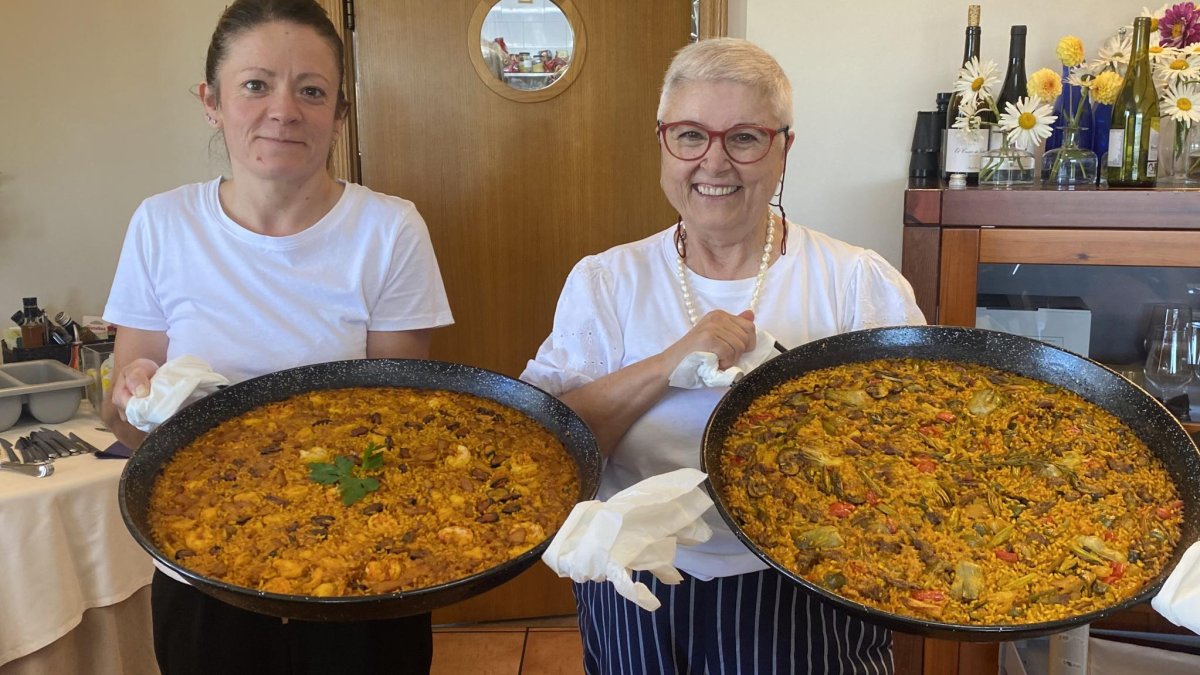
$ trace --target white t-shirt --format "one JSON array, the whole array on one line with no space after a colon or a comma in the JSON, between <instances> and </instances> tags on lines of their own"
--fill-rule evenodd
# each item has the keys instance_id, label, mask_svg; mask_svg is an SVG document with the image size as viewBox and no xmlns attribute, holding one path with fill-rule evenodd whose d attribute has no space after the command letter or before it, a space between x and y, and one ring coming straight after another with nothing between
<instances>
[{"instance_id":1,"label":"white t-shirt","mask_svg":"<svg viewBox=\"0 0 1200 675\"><path fill-rule=\"evenodd\" d=\"M321 220L298 234L277 237L261 235L243 228L227 216L218 200L219 179L188 185L146 199L135 212L129 226L104 316L109 323L152 331L165 331L169 340L167 360L186 354L198 356L233 382L291 367L365 357L367 331L398 331L446 326L453 321L426 225L411 201L374 192L358 184L346 184L341 198Z\"/></svg>"},{"instance_id":2,"label":"white t-shirt","mask_svg":"<svg viewBox=\"0 0 1200 675\"><path fill-rule=\"evenodd\" d=\"M569 274L558 303L552 332L520 378L558 396L663 351L691 329L676 273L677 255L671 229L581 260ZM756 312L756 323L789 348L842 332L891 325L924 324L909 283L878 254L789 222L787 253L769 267ZM682 467L699 468L702 436L708 417L728 388L672 389L631 427L606 461L598 497L603 500L640 480ZM715 532L707 543L677 549L676 567L702 580L765 569L765 565L744 546L712 508L704 516ZM699 316L717 308L736 314L747 309L756 279L724 281L703 278L687 270L688 281Z\"/></svg>"}]
</instances>

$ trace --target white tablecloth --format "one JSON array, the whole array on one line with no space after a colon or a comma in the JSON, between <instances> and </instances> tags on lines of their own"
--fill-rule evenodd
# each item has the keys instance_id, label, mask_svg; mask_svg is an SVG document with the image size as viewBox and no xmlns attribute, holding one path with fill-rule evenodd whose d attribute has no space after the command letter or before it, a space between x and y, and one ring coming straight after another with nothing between
<instances>
[{"instance_id":1,"label":"white tablecloth","mask_svg":"<svg viewBox=\"0 0 1200 675\"><path fill-rule=\"evenodd\" d=\"M117 495L119 477L127 461L119 459L99 459L89 454L54 460L55 473L47 478L35 478L11 472L0 472L0 665L41 649L71 631L89 608L111 605L125 599L150 582L154 568L150 557L134 541L121 519ZM65 434L73 432L102 450L114 441L112 434L97 430L102 424L85 400L78 415L64 424L50 425ZM25 417L0 435L11 442L43 426Z\"/></svg>"}]
</instances>

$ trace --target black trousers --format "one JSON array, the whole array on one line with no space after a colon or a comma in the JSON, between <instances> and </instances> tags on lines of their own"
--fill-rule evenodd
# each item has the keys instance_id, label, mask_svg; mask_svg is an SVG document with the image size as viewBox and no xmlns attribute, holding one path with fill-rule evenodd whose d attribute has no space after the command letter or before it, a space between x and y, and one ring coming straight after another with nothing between
<instances>
[{"instance_id":1,"label":"black trousers","mask_svg":"<svg viewBox=\"0 0 1200 675\"><path fill-rule=\"evenodd\" d=\"M287 621L233 607L156 571L153 579L151 601L156 659L163 675L300 675L349 674L428 675L433 651L430 613L400 619L353 622L333 622Z\"/></svg>"}]
</instances>

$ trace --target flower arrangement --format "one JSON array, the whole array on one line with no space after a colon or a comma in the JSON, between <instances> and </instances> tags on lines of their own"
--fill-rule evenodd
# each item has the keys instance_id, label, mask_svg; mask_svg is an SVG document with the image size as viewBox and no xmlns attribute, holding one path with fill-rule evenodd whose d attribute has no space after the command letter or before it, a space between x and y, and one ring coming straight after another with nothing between
<instances>
[{"instance_id":1,"label":"flower arrangement","mask_svg":"<svg viewBox=\"0 0 1200 675\"><path fill-rule=\"evenodd\" d=\"M1025 171L1032 170L1032 156L1029 152L1051 134L1051 125L1056 119L1045 100L1031 95L1006 104L1004 112L999 110L991 90L998 83L997 66L993 61L982 62L976 57L967 62L960 70L953 90L961 96L957 118L953 124L954 128L978 132L986 125L994 125L1003 131L1003 147L990 162L986 155L981 163L979 180L982 185L993 181L998 171L1016 155L1010 152L1010 146L1020 150L1026 157L1016 157L1017 164ZM990 111L996 122L985 123L980 116L985 111ZM1024 166L1027 157L1029 166Z\"/></svg>"},{"instance_id":2,"label":"flower arrangement","mask_svg":"<svg viewBox=\"0 0 1200 675\"><path fill-rule=\"evenodd\" d=\"M1189 133L1200 117L1200 78L1200 6L1191 1L1164 4L1154 11L1144 7L1140 15L1151 19L1151 38L1158 37L1149 47L1152 76L1159 100L1159 113L1175 121L1174 146L1177 152L1185 145ZM1131 26L1124 26L1107 41L1098 58L1086 66L1096 78L1092 86L1092 94L1096 101L1111 104L1120 88L1120 81L1115 78L1124 75L1129 63ZM1190 171L1200 171L1200 159L1196 159ZM1103 91L1105 99L1099 98Z\"/></svg>"}]
</instances>

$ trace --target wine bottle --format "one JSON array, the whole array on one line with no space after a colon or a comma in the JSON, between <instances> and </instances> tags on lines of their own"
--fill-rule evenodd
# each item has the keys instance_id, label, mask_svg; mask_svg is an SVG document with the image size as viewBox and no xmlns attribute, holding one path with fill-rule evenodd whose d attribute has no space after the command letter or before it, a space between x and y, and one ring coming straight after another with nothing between
<instances>
[{"instance_id":1,"label":"wine bottle","mask_svg":"<svg viewBox=\"0 0 1200 675\"><path fill-rule=\"evenodd\" d=\"M944 153L948 126L947 119L949 106L952 96L952 92L939 92L936 96L935 100L936 104L936 113L939 123L939 141L937 161L938 177L942 177L942 171L945 165Z\"/></svg>"},{"instance_id":2,"label":"wine bottle","mask_svg":"<svg viewBox=\"0 0 1200 675\"><path fill-rule=\"evenodd\" d=\"M1150 17L1136 17L1134 23L1130 65L1123 85L1113 105L1110 128L1106 172L1108 184L1112 187L1154 187L1157 167L1159 114L1157 95L1153 82L1148 54L1150 26Z\"/></svg>"},{"instance_id":3,"label":"wine bottle","mask_svg":"<svg viewBox=\"0 0 1200 675\"><path fill-rule=\"evenodd\" d=\"M1010 43L1008 67L1000 94L996 101L998 113L1005 114L1007 103L1016 104L1018 99L1027 95L1027 76L1025 62L1025 54L1027 27L1023 25L1013 25L1010 31ZM1004 132L993 126L989 147L993 149L1002 147L1002 139Z\"/></svg>"},{"instance_id":4,"label":"wine bottle","mask_svg":"<svg viewBox=\"0 0 1200 675\"><path fill-rule=\"evenodd\" d=\"M980 165L980 155L988 149L988 134L986 130L972 131L952 128L958 116L962 95L956 91L951 99L947 114L947 132L943 150L944 164L942 177L948 179L951 174L958 173L965 174L968 184L977 184ZM965 35L964 64L979 56L981 34L979 5L970 5L968 9L968 23ZM981 110L980 119L985 122L994 120L994 116L988 111L985 116Z\"/></svg>"}]
</instances>

